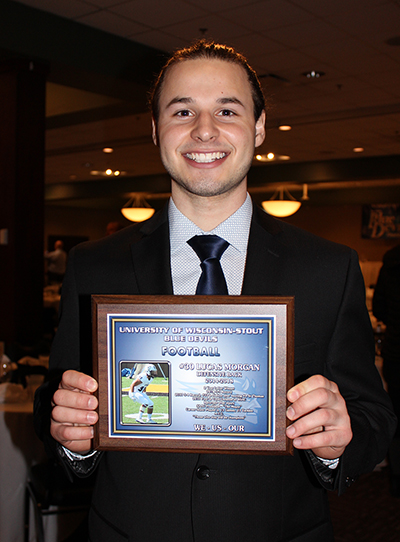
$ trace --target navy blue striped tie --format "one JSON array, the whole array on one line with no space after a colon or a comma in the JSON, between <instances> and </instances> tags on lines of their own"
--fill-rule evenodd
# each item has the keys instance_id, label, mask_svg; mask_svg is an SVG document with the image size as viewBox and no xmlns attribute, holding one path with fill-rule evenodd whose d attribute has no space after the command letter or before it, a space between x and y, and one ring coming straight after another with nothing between
<instances>
[{"instance_id":1,"label":"navy blue striped tie","mask_svg":"<svg viewBox=\"0 0 400 542\"><path fill-rule=\"evenodd\" d=\"M198 256L201 261L201 265L202 273L199 280L196 291L196 295L228 295L227 286L220 262L220 258L229 245L229 243L217 235L199 235L192 238L186 242L191 246Z\"/></svg>"}]
</instances>

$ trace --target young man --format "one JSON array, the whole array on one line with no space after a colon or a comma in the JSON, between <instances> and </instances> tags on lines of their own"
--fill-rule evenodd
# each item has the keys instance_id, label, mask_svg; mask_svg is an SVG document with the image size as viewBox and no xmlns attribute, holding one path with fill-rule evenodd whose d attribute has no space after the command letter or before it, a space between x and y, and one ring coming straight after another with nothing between
<instances>
[{"instance_id":1,"label":"young man","mask_svg":"<svg viewBox=\"0 0 400 542\"><path fill-rule=\"evenodd\" d=\"M265 138L264 98L256 76L243 57L227 47L201 41L189 49L177 52L162 71L153 92L153 137L171 179L172 197L167 207L144 224L128 227L111 238L79 246L71 253L67 275L64 282L62 315L51 359L51 368L64 371L56 391L50 386L37 395L37 421L52 419L39 429L47 443L73 471L89 472L98 465L98 480L90 516L90 535L92 542L136 540L135 519L127 512L157 497L156 520L146 524L147 541L224 542L246 541L325 542L333 540L325 489L337 489L342 493L360 474L373 468L385 455L395 421L374 365L373 339L364 300L363 283L356 254L348 248L330 243L276 220L254 207L248 195L246 181L255 149ZM215 234L227 242L220 260L229 295L295 295L295 386L287 393L289 426L287 432L295 447L294 456L207 454L90 452L93 426L97 421L96 381L91 376L90 321L90 294L194 294L201 275L200 262L190 243L195 235ZM130 490L140 486L140 495Z\"/></svg>"}]
</instances>

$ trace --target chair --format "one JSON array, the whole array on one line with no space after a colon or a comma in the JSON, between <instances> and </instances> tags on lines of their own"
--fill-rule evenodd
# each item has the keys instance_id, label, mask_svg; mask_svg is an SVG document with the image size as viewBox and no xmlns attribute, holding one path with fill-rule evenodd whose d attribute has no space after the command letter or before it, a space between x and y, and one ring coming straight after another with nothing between
<instances>
[{"instance_id":1,"label":"chair","mask_svg":"<svg viewBox=\"0 0 400 542\"><path fill-rule=\"evenodd\" d=\"M73 483L69 480L62 467L58 464L54 462L47 462L47 463L35 465L30 469L26 486L25 517L25 542L29 542L30 536L30 519L31 503L32 501L37 542L45 542L43 519L44 516L88 511L90 505L95 476L91 476L87 478L74 478ZM87 540L87 536L81 539ZM73 539L78 542L78 538Z\"/></svg>"}]
</instances>

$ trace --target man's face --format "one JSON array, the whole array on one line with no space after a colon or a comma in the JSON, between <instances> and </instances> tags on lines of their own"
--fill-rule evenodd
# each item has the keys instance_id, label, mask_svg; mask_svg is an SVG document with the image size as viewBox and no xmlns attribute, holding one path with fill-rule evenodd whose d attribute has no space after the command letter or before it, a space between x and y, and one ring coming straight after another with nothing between
<instances>
[{"instance_id":1,"label":"man's face","mask_svg":"<svg viewBox=\"0 0 400 542\"><path fill-rule=\"evenodd\" d=\"M265 113L255 122L252 94L245 70L239 65L222 60L196 59L181 62L170 68L166 75L161 92L159 104L159 118L156 130L153 122L153 140L160 148L162 162L172 179L172 188L184 195L194 195L206 197L216 196L234 191L245 180L253 158L255 147L261 145L265 136Z\"/></svg>"}]
</instances>

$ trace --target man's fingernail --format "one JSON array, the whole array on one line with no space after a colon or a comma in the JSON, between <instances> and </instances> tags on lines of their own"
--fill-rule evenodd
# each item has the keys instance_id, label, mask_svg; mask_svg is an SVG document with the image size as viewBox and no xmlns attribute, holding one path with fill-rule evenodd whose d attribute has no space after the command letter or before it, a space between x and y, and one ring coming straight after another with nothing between
<instances>
[{"instance_id":1,"label":"man's fingernail","mask_svg":"<svg viewBox=\"0 0 400 542\"><path fill-rule=\"evenodd\" d=\"M95 380L92 379L88 382L87 387L88 391L92 391L91 392L96 390L97 384Z\"/></svg>"},{"instance_id":2,"label":"man's fingernail","mask_svg":"<svg viewBox=\"0 0 400 542\"><path fill-rule=\"evenodd\" d=\"M287 409L286 413L288 418L291 419L293 419L295 415L295 412L293 408L291 407L293 406L289 406Z\"/></svg>"},{"instance_id":3,"label":"man's fingernail","mask_svg":"<svg viewBox=\"0 0 400 542\"><path fill-rule=\"evenodd\" d=\"M88 412L87 417L87 419L88 423L92 424L96 422L97 420L97 415L93 412Z\"/></svg>"},{"instance_id":4,"label":"man's fingernail","mask_svg":"<svg viewBox=\"0 0 400 542\"><path fill-rule=\"evenodd\" d=\"M97 404L96 398L94 396L90 396L88 400L88 407L92 409L96 408Z\"/></svg>"},{"instance_id":5,"label":"man's fingernail","mask_svg":"<svg viewBox=\"0 0 400 542\"><path fill-rule=\"evenodd\" d=\"M288 437L293 437L295 433L295 428L293 426L289 426L288 428L287 426L286 433Z\"/></svg>"}]
</instances>

